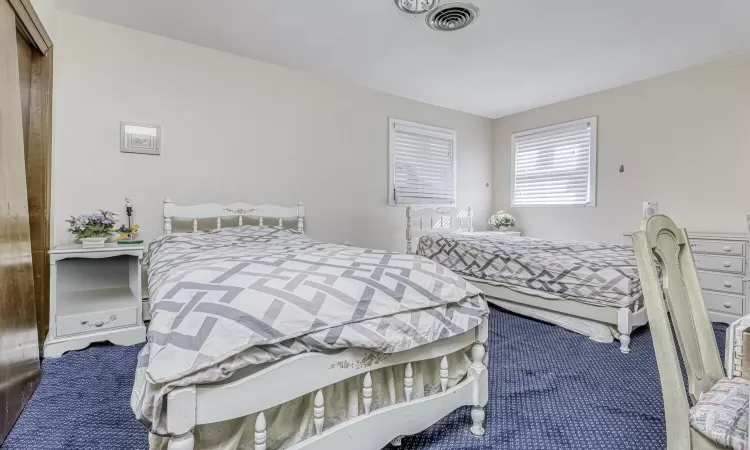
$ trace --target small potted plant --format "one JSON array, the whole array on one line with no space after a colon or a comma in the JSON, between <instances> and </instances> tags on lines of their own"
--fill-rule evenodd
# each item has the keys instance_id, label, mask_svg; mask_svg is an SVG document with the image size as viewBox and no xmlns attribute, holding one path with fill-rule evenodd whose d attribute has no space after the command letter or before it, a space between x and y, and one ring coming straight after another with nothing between
<instances>
[{"instance_id":1,"label":"small potted plant","mask_svg":"<svg viewBox=\"0 0 750 450\"><path fill-rule=\"evenodd\" d=\"M69 232L72 234L82 243L84 248L102 247L112 233L114 228L116 214L108 211L100 210L98 214L88 215L86 214L75 217L71 216L66 222L70 223Z\"/></svg>"},{"instance_id":2,"label":"small potted plant","mask_svg":"<svg viewBox=\"0 0 750 450\"><path fill-rule=\"evenodd\" d=\"M514 227L516 223L516 221L514 217L503 210L496 213L489 218L488 223L490 226L497 230L506 231Z\"/></svg>"}]
</instances>

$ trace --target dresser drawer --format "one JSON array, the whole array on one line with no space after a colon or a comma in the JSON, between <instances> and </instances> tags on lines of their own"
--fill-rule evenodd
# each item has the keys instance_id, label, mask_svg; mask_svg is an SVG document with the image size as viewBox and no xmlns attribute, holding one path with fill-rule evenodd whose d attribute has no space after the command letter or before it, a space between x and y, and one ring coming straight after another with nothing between
<instances>
[{"instance_id":1,"label":"dresser drawer","mask_svg":"<svg viewBox=\"0 0 750 450\"><path fill-rule=\"evenodd\" d=\"M734 295L704 291L703 294L705 304L707 309L713 311L734 314L742 315L743 309L744 297Z\"/></svg>"},{"instance_id":2,"label":"dresser drawer","mask_svg":"<svg viewBox=\"0 0 750 450\"><path fill-rule=\"evenodd\" d=\"M742 294L743 292L743 276L730 274L698 271L698 276L702 289L705 289L731 293Z\"/></svg>"},{"instance_id":3,"label":"dresser drawer","mask_svg":"<svg viewBox=\"0 0 750 450\"><path fill-rule=\"evenodd\" d=\"M702 254L694 254L695 265L697 269L710 270L733 273L744 273L744 267L745 259L741 257L725 256Z\"/></svg>"},{"instance_id":4,"label":"dresser drawer","mask_svg":"<svg viewBox=\"0 0 750 450\"><path fill-rule=\"evenodd\" d=\"M736 241L722 241L698 239L691 239L690 242L691 248L693 252L708 253L732 255L737 255L739 256L744 255L744 246L742 242Z\"/></svg>"},{"instance_id":5,"label":"dresser drawer","mask_svg":"<svg viewBox=\"0 0 750 450\"><path fill-rule=\"evenodd\" d=\"M61 316L57 318L57 336L67 336L81 333L98 331L128 326L132 326L137 324L137 307L123 309L81 314L75 315Z\"/></svg>"}]
</instances>

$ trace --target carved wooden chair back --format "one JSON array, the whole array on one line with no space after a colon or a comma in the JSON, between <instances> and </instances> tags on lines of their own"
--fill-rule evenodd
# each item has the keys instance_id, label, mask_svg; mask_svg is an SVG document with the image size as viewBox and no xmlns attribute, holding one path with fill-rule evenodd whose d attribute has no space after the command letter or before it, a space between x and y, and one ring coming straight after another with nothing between
<instances>
[{"instance_id":1,"label":"carved wooden chair back","mask_svg":"<svg viewBox=\"0 0 750 450\"><path fill-rule=\"evenodd\" d=\"M670 319L679 344L679 348L687 373L689 395L694 402L724 376L723 370L713 330L705 306L686 231L678 228L671 219L663 215L654 215L643 221L641 229L633 234L634 248L653 340L663 393L669 448L691 448L689 417L689 404L687 399Z\"/></svg>"}]
</instances>

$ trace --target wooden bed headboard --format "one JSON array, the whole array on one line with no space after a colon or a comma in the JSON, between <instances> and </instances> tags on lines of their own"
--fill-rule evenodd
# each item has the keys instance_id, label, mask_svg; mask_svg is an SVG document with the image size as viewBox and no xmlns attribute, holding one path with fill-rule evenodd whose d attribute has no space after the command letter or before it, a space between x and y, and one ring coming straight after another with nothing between
<instances>
[{"instance_id":1,"label":"wooden bed headboard","mask_svg":"<svg viewBox=\"0 0 750 450\"><path fill-rule=\"evenodd\" d=\"M412 254L412 240L415 234L423 234L431 232L447 231L464 232L473 232L473 220L474 214L471 206L464 210L456 210L449 208L414 208L409 205L406 209L406 229L407 253Z\"/></svg>"},{"instance_id":2,"label":"wooden bed headboard","mask_svg":"<svg viewBox=\"0 0 750 450\"><path fill-rule=\"evenodd\" d=\"M193 232L198 232L198 219L216 219L216 229L222 228L222 218L237 217L239 226L243 225L243 217L250 217L259 218L259 225L264 226L264 218L278 220L278 228L283 227L283 219L296 219L296 231L304 233L304 227L305 207L301 201L297 206L288 207L267 204L256 206L245 203L235 203L224 205L214 203L186 206L175 205L168 197L163 203L163 213L164 219L163 230L164 234L172 234L172 219L193 219Z\"/></svg>"}]
</instances>

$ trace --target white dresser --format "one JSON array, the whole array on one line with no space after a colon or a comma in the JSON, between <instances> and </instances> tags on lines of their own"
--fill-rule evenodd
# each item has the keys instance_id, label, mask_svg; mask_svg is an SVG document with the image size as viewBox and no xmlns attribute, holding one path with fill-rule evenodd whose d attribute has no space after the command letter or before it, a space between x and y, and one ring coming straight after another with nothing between
<instances>
[{"instance_id":1,"label":"white dresser","mask_svg":"<svg viewBox=\"0 0 750 450\"><path fill-rule=\"evenodd\" d=\"M704 301L712 321L730 324L745 315L750 313L747 276L748 258L750 254L748 247L748 238L746 234L738 233L734 234L728 233L694 232L687 231L704 297ZM632 239L629 233L624 233L623 238L623 245L632 245Z\"/></svg>"}]
</instances>

